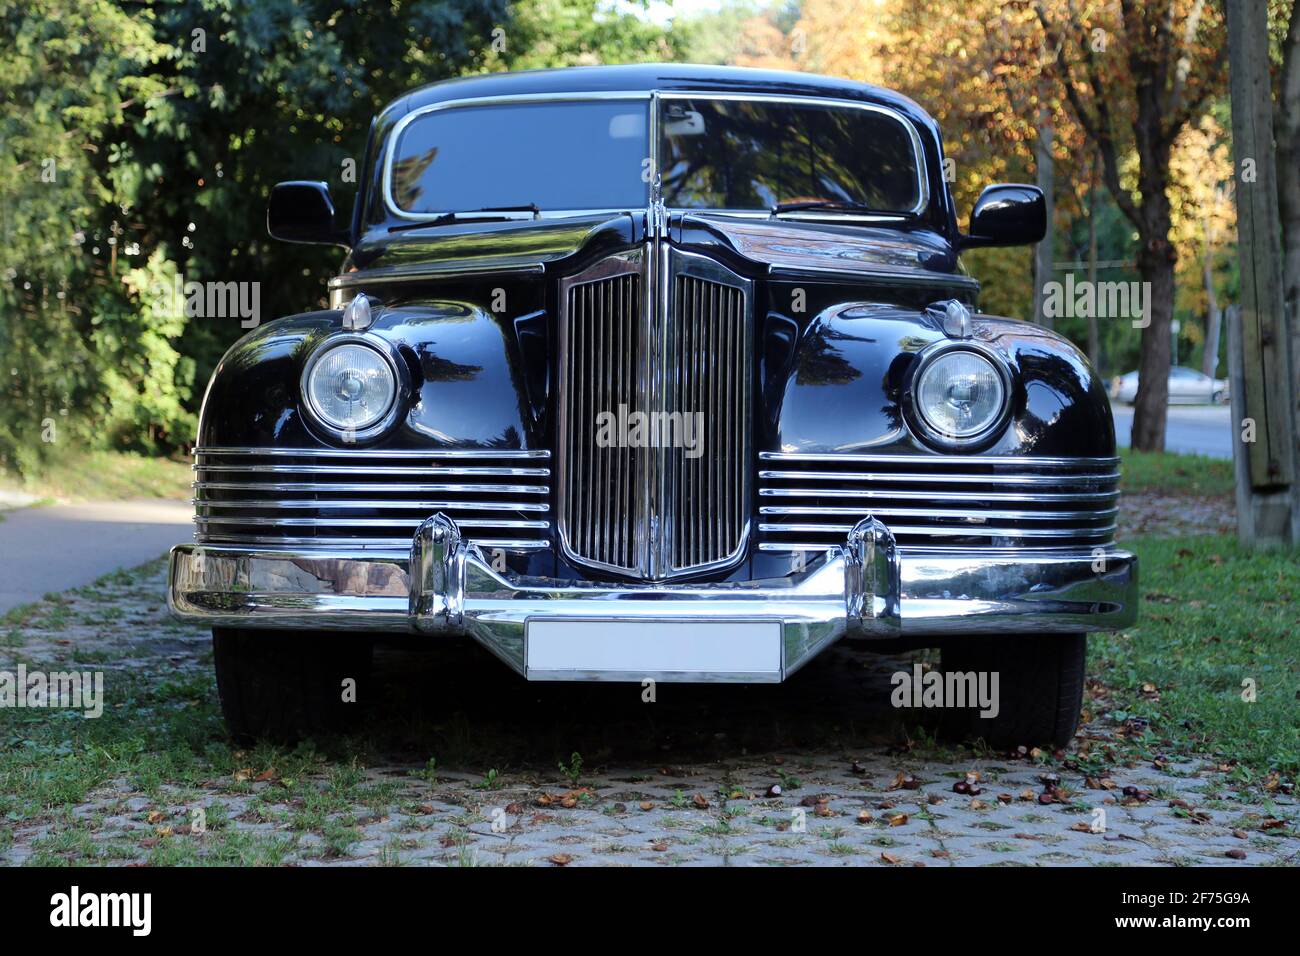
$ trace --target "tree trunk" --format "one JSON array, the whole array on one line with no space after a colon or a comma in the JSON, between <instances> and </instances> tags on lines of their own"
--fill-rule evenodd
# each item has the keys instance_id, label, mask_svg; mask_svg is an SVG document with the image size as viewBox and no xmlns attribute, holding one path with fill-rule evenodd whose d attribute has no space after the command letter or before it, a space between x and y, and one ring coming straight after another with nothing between
<instances>
[{"instance_id":1,"label":"tree trunk","mask_svg":"<svg viewBox=\"0 0 1300 956\"><path fill-rule=\"evenodd\" d=\"M1139 272L1146 289L1149 324L1142 330L1139 372L1139 385L1134 404L1134 416L1130 442L1133 449L1143 451L1164 451L1168 398L1168 377L1171 364L1171 328L1174 300L1176 253L1168 238L1170 227L1168 198L1163 201L1163 226L1158 218L1153 230L1161 237L1144 243L1137 257Z\"/></svg>"},{"instance_id":2,"label":"tree trunk","mask_svg":"<svg viewBox=\"0 0 1300 956\"><path fill-rule=\"evenodd\" d=\"M1089 190L1087 218L1088 222L1088 281L1095 294L1097 287L1097 263L1098 259L1095 193L1097 186L1095 168ZM1088 353L1089 360L1095 370L1099 367L1100 350L1098 317L1095 309L1089 310L1087 319Z\"/></svg>"},{"instance_id":3,"label":"tree trunk","mask_svg":"<svg viewBox=\"0 0 1300 956\"><path fill-rule=\"evenodd\" d=\"M1300 302L1300 176L1296 172L1300 167L1300 3L1296 3L1292 9L1288 32L1285 44L1281 87L1275 107L1275 132L1279 174L1278 187L1284 244L1284 277L1285 297L1294 312Z\"/></svg>"},{"instance_id":4,"label":"tree trunk","mask_svg":"<svg viewBox=\"0 0 1300 956\"><path fill-rule=\"evenodd\" d=\"M1036 181L1045 196L1046 206L1047 234L1043 240L1034 247L1035 319L1048 329L1053 327L1053 319L1045 313L1044 303L1047 293L1046 284L1053 280L1054 236L1054 164L1052 150L1054 133L1050 108L1044 105L1040 111L1039 130L1035 148Z\"/></svg>"},{"instance_id":5,"label":"tree trunk","mask_svg":"<svg viewBox=\"0 0 1300 956\"><path fill-rule=\"evenodd\" d=\"M1213 247L1210 234L1210 223L1205 224L1206 235L1205 248L1203 260L1203 280L1207 298L1207 308L1206 329L1202 365L1202 373L1212 378L1217 377L1221 322L1221 313L1217 300L1213 274Z\"/></svg>"},{"instance_id":6,"label":"tree trunk","mask_svg":"<svg viewBox=\"0 0 1300 956\"><path fill-rule=\"evenodd\" d=\"M1278 178L1278 199L1282 230L1283 262L1283 297L1288 317L1291 348L1292 406L1300 401L1300 0L1293 4L1284 48L1280 90L1274 105L1275 136ZM1300 415L1295 425L1300 429Z\"/></svg>"}]
</instances>

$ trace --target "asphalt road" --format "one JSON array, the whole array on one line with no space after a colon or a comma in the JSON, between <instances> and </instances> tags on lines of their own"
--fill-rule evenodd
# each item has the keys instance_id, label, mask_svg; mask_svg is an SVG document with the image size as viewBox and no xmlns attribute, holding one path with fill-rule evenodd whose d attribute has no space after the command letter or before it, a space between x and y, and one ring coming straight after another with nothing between
<instances>
[{"instance_id":1,"label":"asphalt road","mask_svg":"<svg viewBox=\"0 0 1300 956\"><path fill-rule=\"evenodd\" d=\"M1166 432L1166 450L1170 452L1203 455L1216 458L1232 459L1232 445L1231 414L1229 406L1198 405L1194 406L1169 406ZM1118 445L1128 448L1134 411L1131 406L1114 404L1113 409Z\"/></svg>"},{"instance_id":2,"label":"asphalt road","mask_svg":"<svg viewBox=\"0 0 1300 956\"><path fill-rule=\"evenodd\" d=\"M153 499L149 500L49 505L5 512L0 519L0 612L40 599L47 593L82 586L117 568L136 566L166 553L173 545L192 539L192 506L186 501Z\"/></svg>"}]
</instances>

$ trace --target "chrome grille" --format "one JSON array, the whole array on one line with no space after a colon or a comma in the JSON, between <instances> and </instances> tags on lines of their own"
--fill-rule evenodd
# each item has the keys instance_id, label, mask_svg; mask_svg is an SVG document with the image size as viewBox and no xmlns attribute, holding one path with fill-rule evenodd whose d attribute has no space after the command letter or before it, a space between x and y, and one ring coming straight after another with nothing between
<instances>
[{"instance_id":1,"label":"chrome grille","mask_svg":"<svg viewBox=\"0 0 1300 956\"><path fill-rule=\"evenodd\" d=\"M531 551L549 546L550 452L541 450L412 450L237 448L203 447L195 449L195 539L204 543L343 545L370 548L407 549L419 523L441 510L456 521L467 539L484 547Z\"/></svg>"},{"instance_id":2,"label":"chrome grille","mask_svg":"<svg viewBox=\"0 0 1300 956\"><path fill-rule=\"evenodd\" d=\"M558 509L560 540L567 558L591 567L653 579L728 565L743 554L749 529L751 316L749 281L704 257L662 248L660 258L633 253L612 257L560 283L558 418ZM621 429L637 412L648 417L643 443L628 448ZM612 414L620 432L610 444L598 429L598 415ZM682 446L686 435L699 443L693 450Z\"/></svg>"},{"instance_id":3,"label":"chrome grille","mask_svg":"<svg viewBox=\"0 0 1300 956\"><path fill-rule=\"evenodd\" d=\"M560 417L561 533L568 552L586 561L609 569L634 570L641 566L637 516L644 507L644 450L618 442L602 445L596 417L600 414L645 411L638 382L642 335L642 278L639 272L622 272L569 286L561 331L559 400L562 413ZM605 268L625 269L636 265L627 260L612 260Z\"/></svg>"},{"instance_id":4,"label":"chrome grille","mask_svg":"<svg viewBox=\"0 0 1300 956\"><path fill-rule=\"evenodd\" d=\"M820 550L840 544L856 522L869 514L889 527L900 546L1077 547L1108 543L1114 534L1118 495L1118 458L1071 459L959 456L886 456L762 452L759 475L760 549L767 551Z\"/></svg>"},{"instance_id":5,"label":"chrome grille","mask_svg":"<svg viewBox=\"0 0 1300 956\"><path fill-rule=\"evenodd\" d=\"M689 458L684 447L668 449L668 472L674 483L670 496L672 520L668 535L672 570L683 570L727 561L743 545L748 523L748 497L743 493L748 484L749 438L746 409L749 353L744 289L688 275L675 275L670 323L672 349L669 364L680 372L669 386L671 411L699 415L703 425L699 455Z\"/></svg>"}]
</instances>

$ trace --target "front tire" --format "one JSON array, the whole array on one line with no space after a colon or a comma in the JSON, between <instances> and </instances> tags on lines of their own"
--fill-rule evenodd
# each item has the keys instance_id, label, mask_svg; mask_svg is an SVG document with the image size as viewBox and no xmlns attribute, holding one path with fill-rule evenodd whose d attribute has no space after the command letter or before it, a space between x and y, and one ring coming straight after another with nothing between
<instances>
[{"instance_id":1,"label":"front tire","mask_svg":"<svg viewBox=\"0 0 1300 956\"><path fill-rule=\"evenodd\" d=\"M1078 728L1086 668L1086 636L1082 634L1061 635L1047 634L957 638L942 648L941 670L999 674L998 713L992 717L980 717L978 710L966 710L959 723L964 736L983 740L993 748L1008 749L1020 746L1066 747Z\"/></svg>"},{"instance_id":2,"label":"front tire","mask_svg":"<svg viewBox=\"0 0 1300 956\"><path fill-rule=\"evenodd\" d=\"M289 745L305 738L345 733L358 725L367 696L372 654L372 641L364 635L213 627L214 666L222 709L231 736L243 746L261 739Z\"/></svg>"}]
</instances>

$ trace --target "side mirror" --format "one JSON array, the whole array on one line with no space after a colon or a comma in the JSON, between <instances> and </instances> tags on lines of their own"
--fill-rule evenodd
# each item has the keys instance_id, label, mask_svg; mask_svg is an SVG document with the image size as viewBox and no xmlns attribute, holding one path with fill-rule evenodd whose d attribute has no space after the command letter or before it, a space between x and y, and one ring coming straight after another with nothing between
<instances>
[{"instance_id":1,"label":"side mirror","mask_svg":"<svg viewBox=\"0 0 1300 956\"><path fill-rule=\"evenodd\" d=\"M960 244L963 248L990 246L1011 246L1037 243L1045 237L1047 229L1045 197L1037 186L1010 184L997 184L986 187L975 204L971 214L968 234L961 237Z\"/></svg>"},{"instance_id":2,"label":"side mirror","mask_svg":"<svg viewBox=\"0 0 1300 956\"><path fill-rule=\"evenodd\" d=\"M276 184L271 191L267 211L267 229L272 237L283 241L314 244L350 245L348 232L337 227L335 208L326 182L291 181Z\"/></svg>"}]
</instances>

